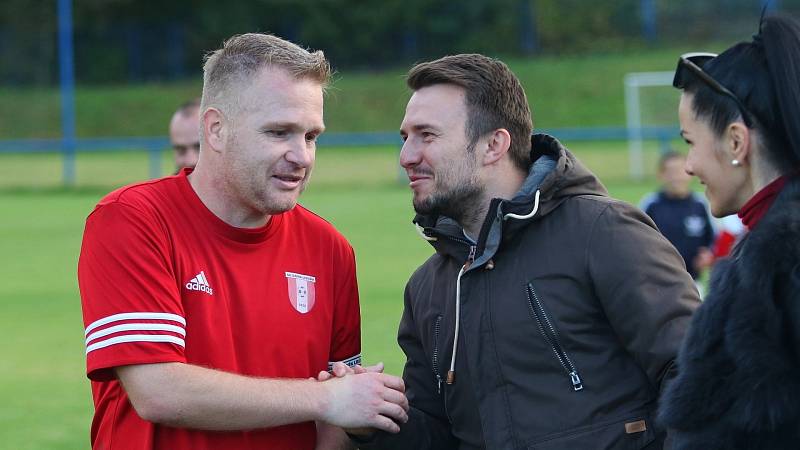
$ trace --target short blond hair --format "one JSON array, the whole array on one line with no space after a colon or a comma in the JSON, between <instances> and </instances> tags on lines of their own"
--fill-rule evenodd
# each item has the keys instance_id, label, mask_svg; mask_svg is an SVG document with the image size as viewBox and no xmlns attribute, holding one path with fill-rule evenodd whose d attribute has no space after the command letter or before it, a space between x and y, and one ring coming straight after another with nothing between
<instances>
[{"instance_id":1,"label":"short blond hair","mask_svg":"<svg viewBox=\"0 0 800 450\"><path fill-rule=\"evenodd\" d=\"M329 82L331 75L331 66L321 50L310 52L295 44L270 34L256 33L249 33L234 36L225 41L222 48L208 53L205 57L201 107L203 111L210 106L232 106L239 103L237 98L229 98L235 96L241 89L241 84L249 79L261 69L268 66L277 67L285 70L297 79L310 79L319 83L324 89Z\"/></svg>"}]
</instances>

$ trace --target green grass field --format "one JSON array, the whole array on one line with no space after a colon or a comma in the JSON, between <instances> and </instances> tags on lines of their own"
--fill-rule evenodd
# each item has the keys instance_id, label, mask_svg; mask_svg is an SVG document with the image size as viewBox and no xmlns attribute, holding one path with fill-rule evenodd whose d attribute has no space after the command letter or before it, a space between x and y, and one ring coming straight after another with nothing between
<instances>
[{"instance_id":1,"label":"green grass field","mask_svg":"<svg viewBox=\"0 0 800 450\"><path fill-rule=\"evenodd\" d=\"M0 302L3 306L0 328L5 331L0 369L0 449L88 449L88 430L92 408L88 381L84 375L83 327L75 272L84 219L101 196L117 185L146 178L147 160L143 153L123 152L112 154L88 154L78 157L78 187L67 190L57 187L60 159L55 155L0 155L0 210L4 211L0 227L0 266ZM403 285L414 268L433 252L428 244L420 240L411 225L410 194L405 184L398 181L397 147L351 149L319 149L313 182L302 198L302 203L331 221L349 239L357 253L362 310L363 350L367 362L385 361L388 372L399 374L404 361L394 340L401 312ZM634 202L654 186L652 179L638 184L627 180L626 146L621 143L574 143L573 150L606 181L612 195ZM652 167L656 151L652 147L648 153L648 167ZM165 153L165 171L169 156Z\"/></svg>"}]
</instances>

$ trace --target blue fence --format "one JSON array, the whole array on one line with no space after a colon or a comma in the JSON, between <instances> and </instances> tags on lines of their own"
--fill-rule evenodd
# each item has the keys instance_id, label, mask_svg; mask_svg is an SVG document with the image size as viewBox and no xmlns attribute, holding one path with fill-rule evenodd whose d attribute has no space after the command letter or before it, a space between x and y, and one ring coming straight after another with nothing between
<instances>
[{"instance_id":1,"label":"blue fence","mask_svg":"<svg viewBox=\"0 0 800 450\"><path fill-rule=\"evenodd\" d=\"M161 152L170 145L166 137L75 138L75 125L74 86L75 88L72 10L72 0L58 0L58 44L61 105L62 139L0 140L0 153L25 153L60 152L63 156L63 183L68 186L75 183L75 157L77 152L101 152L125 150L140 150L148 153L150 176L154 178L161 175ZM672 127L653 127L632 129L624 127L599 127L595 128L567 128L543 130L565 141L581 141L624 140L635 137L645 140L658 140L663 148L669 141L677 136L678 131ZM321 147L400 145L400 139L396 132L376 133L329 133L322 136L319 143ZM652 0L641 0L645 33L655 35L654 22L655 11Z\"/></svg>"},{"instance_id":2,"label":"blue fence","mask_svg":"<svg viewBox=\"0 0 800 450\"><path fill-rule=\"evenodd\" d=\"M74 157L77 152L145 151L148 155L149 173L152 178L162 176L162 152L170 146L167 137L116 137L109 138L40 139L0 140L0 154L43 153L62 153L64 160L63 184L68 185L74 184ZM383 146L401 146L402 142L397 132L375 132L371 133L328 133L321 136L318 145L322 147L350 147ZM562 128L537 130L535 131L551 134L563 141L614 141L627 140L633 131L625 127L586 127L584 128ZM666 148L669 142L678 137L679 130L675 127L642 127L640 131L643 140L658 141L661 148Z\"/></svg>"}]
</instances>

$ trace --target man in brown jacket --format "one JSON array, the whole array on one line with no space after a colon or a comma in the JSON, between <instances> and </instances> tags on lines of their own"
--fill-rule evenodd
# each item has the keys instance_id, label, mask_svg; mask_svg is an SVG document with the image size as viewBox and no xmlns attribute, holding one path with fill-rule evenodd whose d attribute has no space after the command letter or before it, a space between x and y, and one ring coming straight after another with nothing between
<instances>
[{"instance_id":1,"label":"man in brown jacket","mask_svg":"<svg viewBox=\"0 0 800 450\"><path fill-rule=\"evenodd\" d=\"M653 420L660 391L676 371L673 362L699 298L680 256L639 209L609 197L599 180L553 137L532 134L532 121L527 99L519 81L502 62L479 55L456 55L417 65L409 72L408 85L413 90L400 131L405 142L399 160L408 173L416 215L414 222L436 251L412 276L405 290L405 307L397 339L407 357L403 376L410 405L409 420L396 435L349 430L359 448L414 449L662 449L665 433Z\"/></svg>"}]
</instances>

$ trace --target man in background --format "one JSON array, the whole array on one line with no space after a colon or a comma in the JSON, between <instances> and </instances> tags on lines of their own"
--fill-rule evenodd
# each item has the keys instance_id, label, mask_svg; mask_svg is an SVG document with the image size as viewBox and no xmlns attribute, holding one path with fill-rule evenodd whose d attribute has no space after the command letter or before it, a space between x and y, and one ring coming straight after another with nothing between
<instances>
[{"instance_id":1,"label":"man in background","mask_svg":"<svg viewBox=\"0 0 800 450\"><path fill-rule=\"evenodd\" d=\"M658 177L661 183L660 191L649 194L643 199L640 206L654 221L663 235L674 245L683 258L687 270L693 279L697 280L713 259L710 249L714 241L714 231L706 203L701 196L694 193L690 188L691 178L684 169L685 155L670 150L660 157L658 168Z\"/></svg>"},{"instance_id":2,"label":"man in background","mask_svg":"<svg viewBox=\"0 0 800 450\"><path fill-rule=\"evenodd\" d=\"M171 119L169 125L169 133L170 143L174 152L174 161L177 170L187 167L192 168L196 166L199 157L200 147L200 98L195 98L184 103L176 110Z\"/></svg>"}]
</instances>

